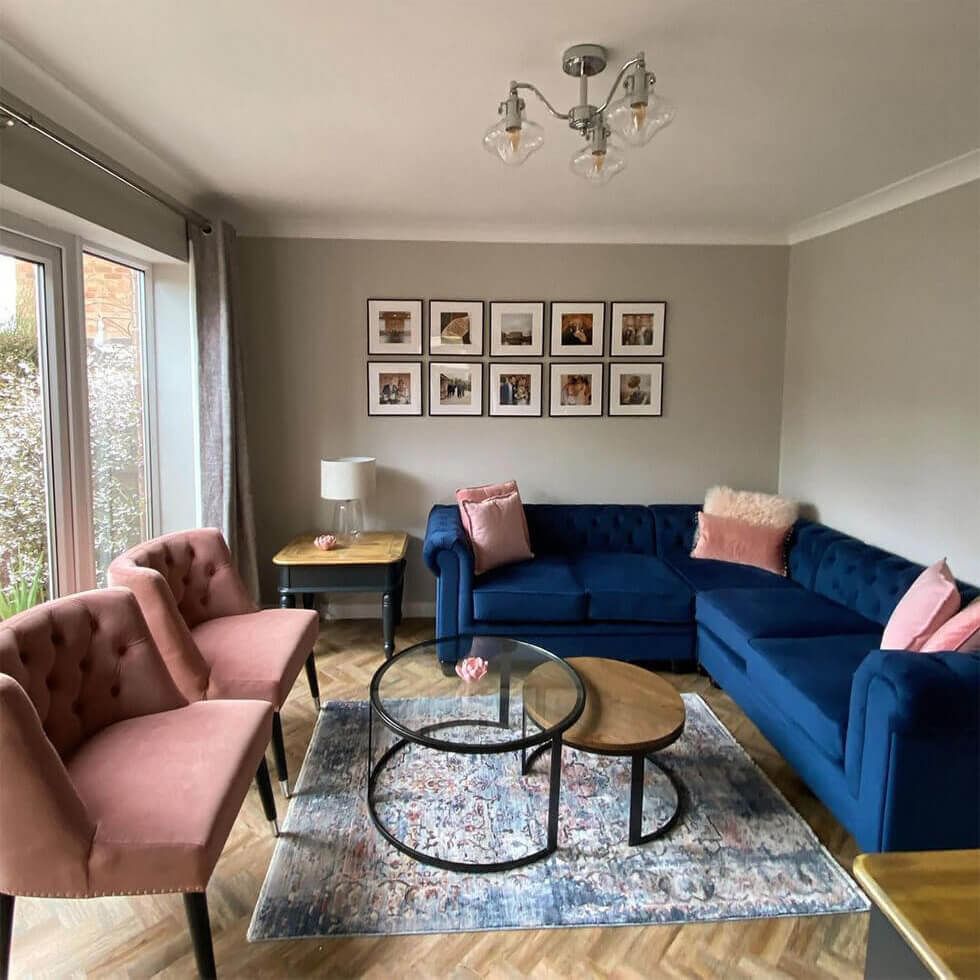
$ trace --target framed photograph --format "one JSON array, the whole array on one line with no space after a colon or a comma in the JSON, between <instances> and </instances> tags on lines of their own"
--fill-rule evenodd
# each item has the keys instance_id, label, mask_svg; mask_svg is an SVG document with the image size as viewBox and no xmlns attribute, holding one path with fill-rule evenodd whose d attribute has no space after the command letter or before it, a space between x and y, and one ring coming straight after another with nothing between
<instances>
[{"instance_id":1,"label":"framed photograph","mask_svg":"<svg viewBox=\"0 0 980 980\"><path fill-rule=\"evenodd\" d=\"M648 356L664 356L664 350L666 302L613 302L611 318L611 339L610 352L611 356L635 357Z\"/></svg>"},{"instance_id":2,"label":"framed photograph","mask_svg":"<svg viewBox=\"0 0 980 980\"><path fill-rule=\"evenodd\" d=\"M481 416L483 412L483 363L465 362L439 362L429 361L429 387L428 410L430 416Z\"/></svg>"},{"instance_id":3,"label":"framed photograph","mask_svg":"<svg viewBox=\"0 0 980 980\"><path fill-rule=\"evenodd\" d=\"M610 365L609 390L609 416L662 416L663 363L656 362L646 363L614 363Z\"/></svg>"},{"instance_id":4,"label":"framed photograph","mask_svg":"<svg viewBox=\"0 0 980 980\"><path fill-rule=\"evenodd\" d=\"M421 362L380 362L368 361L367 369L368 416L418 416L422 414L422 391Z\"/></svg>"},{"instance_id":5,"label":"framed photograph","mask_svg":"<svg viewBox=\"0 0 980 980\"><path fill-rule=\"evenodd\" d=\"M433 355L456 356L483 356L484 319L484 301L459 301L429 300L429 353Z\"/></svg>"},{"instance_id":6,"label":"framed photograph","mask_svg":"<svg viewBox=\"0 0 980 980\"><path fill-rule=\"evenodd\" d=\"M542 356L544 351L543 337L544 331L544 302L490 302L490 356L522 357L533 356Z\"/></svg>"},{"instance_id":7,"label":"framed photograph","mask_svg":"<svg viewBox=\"0 0 980 980\"><path fill-rule=\"evenodd\" d=\"M551 356L581 356L602 357L604 350L604 320L605 304L601 302L595 303L562 303L552 302L551 307Z\"/></svg>"},{"instance_id":8,"label":"framed photograph","mask_svg":"<svg viewBox=\"0 0 980 980\"><path fill-rule=\"evenodd\" d=\"M490 363L489 368L490 416L531 417L542 416L542 387L543 371L541 363L509 364L498 364Z\"/></svg>"},{"instance_id":9,"label":"framed photograph","mask_svg":"<svg viewBox=\"0 0 980 980\"><path fill-rule=\"evenodd\" d=\"M368 299L367 304L368 355L386 354L391 355L422 355L422 300L410 300Z\"/></svg>"},{"instance_id":10,"label":"framed photograph","mask_svg":"<svg viewBox=\"0 0 980 980\"><path fill-rule=\"evenodd\" d=\"M603 366L601 362L587 364L575 363L552 363L550 382L550 415L554 417L601 416L603 403Z\"/></svg>"}]
</instances>

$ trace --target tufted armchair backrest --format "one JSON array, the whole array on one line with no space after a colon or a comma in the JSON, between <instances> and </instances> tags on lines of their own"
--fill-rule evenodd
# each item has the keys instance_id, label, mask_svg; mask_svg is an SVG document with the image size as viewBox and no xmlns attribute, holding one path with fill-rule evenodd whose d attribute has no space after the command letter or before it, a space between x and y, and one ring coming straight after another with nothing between
<instances>
[{"instance_id":1,"label":"tufted armchair backrest","mask_svg":"<svg viewBox=\"0 0 980 980\"><path fill-rule=\"evenodd\" d=\"M11 676L26 691L39 716L44 732L62 759L66 759L81 743L117 721L180 707L187 703L172 681L133 594L125 589L114 588L77 594L41 604L0 624L0 672Z\"/></svg>"},{"instance_id":2,"label":"tufted armchair backrest","mask_svg":"<svg viewBox=\"0 0 980 980\"><path fill-rule=\"evenodd\" d=\"M530 504L525 506L532 551L536 554L578 554L584 552L619 552L649 554L655 554L655 532L653 518L648 507L633 505L552 505Z\"/></svg>"}]
</instances>

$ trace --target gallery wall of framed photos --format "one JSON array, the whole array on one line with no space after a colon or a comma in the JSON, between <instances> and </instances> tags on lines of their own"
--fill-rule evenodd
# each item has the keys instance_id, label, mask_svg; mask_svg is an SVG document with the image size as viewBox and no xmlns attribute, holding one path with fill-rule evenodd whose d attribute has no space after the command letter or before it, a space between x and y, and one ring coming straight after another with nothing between
<instances>
[{"instance_id":1,"label":"gallery wall of framed photos","mask_svg":"<svg viewBox=\"0 0 980 980\"><path fill-rule=\"evenodd\" d=\"M368 416L492 417L509 418L649 418L662 416L667 302L663 301L582 300L578 301L508 300L368 299L366 303Z\"/></svg>"}]
</instances>

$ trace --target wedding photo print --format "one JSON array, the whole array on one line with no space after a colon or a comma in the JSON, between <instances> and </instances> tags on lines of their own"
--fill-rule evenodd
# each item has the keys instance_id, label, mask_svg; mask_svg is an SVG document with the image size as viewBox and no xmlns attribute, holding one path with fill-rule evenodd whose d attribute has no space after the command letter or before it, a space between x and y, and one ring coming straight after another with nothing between
<instances>
[{"instance_id":1,"label":"wedding photo print","mask_svg":"<svg viewBox=\"0 0 980 980\"><path fill-rule=\"evenodd\" d=\"M664 356L664 344L666 302L613 302L611 322L611 356L637 357L642 356Z\"/></svg>"},{"instance_id":2,"label":"wedding photo print","mask_svg":"<svg viewBox=\"0 0 980 980\"><path fill-rule=\"evenodd\" d=\"M479 416L483 414L483 365L479 363L452 363L430 362L429 366L430 376L428 410L430 416Z\"/></svg>"},{"instance_id":3,"label":"wedding photo print","mask_svg":"<svg viewBox=\"0 0 980 980\"><path fill-rule=\"evenodd\" d=\"M368 414L377 416L422 415L421 362L367 362Z\"/></svg>"},{"instance_id":4,"label":"wedding photo print","mask_svg":"<svg viewBox=\"0 0 980 980\"><path fill-rule=\"evenodd\" d=\"M491 356L507 356L522 357L543 355L544 302L491 302L490 323L491 336L490 351Z\"/></svg>"},{"instance_id":5,"label":"wedding photo print","mask_svg":"<svg viewBox=\"0 0 980 980\"><path fill-rule=\"evenodd\" d=\"M393 354L422 355L422 300L368 300L367 306L368 346L368 354Z\"/></svg>"},{"instance_id":6,"label":"wedding photo print","mask_svg":"<svg viewBox=\"0 0 980 980\"><path fill-rule=\"evenodd\" d=\"M434 355L479 356L483 355L484 305L483 301L456 301L430 300L429 305L429 352Z\"/></svg>"},{"instance_id":7,"label":"wedding photo print","mask_svg":"<svg viewBox=\"0 0 980 980\"><path fill-rule=\"evenodd\" d=\"M550 391L550 415L555 417L600 416L602 412L602 389L603 367L601 363L587 364L553 364L551 366Z\"/></svg>"},{"instance_id":8,"label":"wedding photo print","mask_svg":"<svg viewBox=\"0 0 980 980\"><path fill-rule=\"evenodd\" d=\"M603 356L604 318L605 303L551 303L551 355L556 356Z\"/></svg>"},{"instance_id":9,"label":"wedding photo print","mask_svg":"<svg viewBox=\"0 0 980 980\"><path fill-rule=\"evenodd\" d=\"M541 398L542 366L538 364L518 364L512 365L490 364L490 416L514 416L521 417L538 416L542 415Z\"/></svg>"},{"instance_id":10,"label":"wedding photo print","mask_svg":"<svg viewBox=\"0 0 980 980\"><path fill-rule=\"evenodd\" d=\"M609 416L662 416L663 363L647 363L611 364L609 383Z\"/></svg>"}]
</instances>

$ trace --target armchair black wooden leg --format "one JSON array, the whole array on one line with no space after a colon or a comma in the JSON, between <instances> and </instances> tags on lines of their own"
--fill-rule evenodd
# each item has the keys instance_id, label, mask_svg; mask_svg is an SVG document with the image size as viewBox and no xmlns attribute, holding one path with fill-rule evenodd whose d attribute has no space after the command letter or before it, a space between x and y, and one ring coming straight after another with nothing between
<instances>
[{"instance_id":1,"label":"armchair black wooden leg","mask_svg":"<svg viewBox=\"0 0 980 980\"><path fill-rule=\"evenodd\" d=\"M286 757L280 711L275 711L273 715L272 736L273 753L280 785L284 797L288 798L289 794L287 761Z\"/></svg>"},{"instance_id":2,"label":"armchair black wooden leg","mask_svg":"<svg viewBox=\"0 0 980 980\"><path fill-rule=\"evenodd\" d=\"M183 895L186 914L194 948L196 962L199 976L204 980L214 980L216 973L210 924L206 896L205 892L190 892Z\"/></svg>"},{"instance_id":3,"label":"armchair black wooden leg","mask_svg":"<svg viewBox=\"0 0 980 980\"><path fill-rule=\"evenodd\" d=\"M9 966L11 949L15 898L11 895L0 893L0 980L7 980L9 973Z\"/></svg>"},{"instance_id":4,"label":"armchair black wooden leg","mask_svg":"<svg viewBox=\"0 0 980 980\"><path fill-rule=\"evenodd\" d=\"M320 694L314 652L311 651L305 663L305 668L310 691L318 711L321 709Z\"/></svg>"},{"instance_id":5,"label":"armchair black wooden leg","mask_svg":"<svg viewBox=\"0 0 980 980\"><path fill-rule=\"evenodd\" d=\"M270 821L275 836L279 836L279 830L275 802L269 772L265 759L263 757L256 773L256 782L266 818Z\"/></svg>"}]
</instances>

